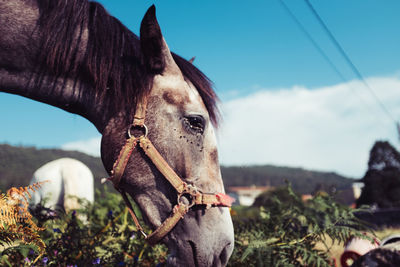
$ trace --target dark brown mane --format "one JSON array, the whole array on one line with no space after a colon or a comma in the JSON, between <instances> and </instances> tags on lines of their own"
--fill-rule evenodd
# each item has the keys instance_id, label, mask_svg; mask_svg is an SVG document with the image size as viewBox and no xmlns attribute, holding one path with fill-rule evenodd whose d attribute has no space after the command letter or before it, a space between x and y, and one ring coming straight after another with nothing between
<instances>
[{"instance_id":1,"label":"dark brown mane","mask_svg":"<svg viewBox=\"0 0 400 267\"><path fill-rule=\"evenodd\" d=\"M82 0L57 1L53 0L38 0L40 11L39 25L43 41L41 52L38 56L41 67L39 73L39 77L34 80L37 84L41 83L44 75L51 73L54 77L74 78L91 85L91 92L81 97L91 98L95 96L102 101L109 99L128 110L136 106L136 101L150 89L151 83L154 74L147 72L144 65L138 37L129 30L117 19L109 15L105 9L99 3ZM199 70L189 62L177 55L173 54L174 59L181 70L185 78L192 82L199 92L204 102L213 123L217 125L218 118L217 97L208 78ZM84 30L86 25L88 29L88 40L86 49L82 58L80 51L81 40L86 37ZM90 99L85 99L86 103L90 103Z\"/></svg>"}]
</instances>

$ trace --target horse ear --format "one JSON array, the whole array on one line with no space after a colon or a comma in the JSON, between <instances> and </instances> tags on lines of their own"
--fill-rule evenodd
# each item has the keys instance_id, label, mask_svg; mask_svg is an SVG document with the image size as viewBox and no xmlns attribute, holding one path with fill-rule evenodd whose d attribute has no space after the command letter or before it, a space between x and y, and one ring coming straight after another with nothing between
<instances>
[{"instance_id":1,"label":"horse ear","mask_svg":"<svg viewBox=\"0 0 400 267\"><path fill-rule=\"evenodd\" d=\"M145 63L149 69L152 73L159 74L167 72L180 72L178 67L173 59L172 55L162 35L160 27L157 21L155 12L156 10L153 4L147 11L141 23L140 32L140 40L141 50L143 54Z\"/></svg>"}]
</instances>

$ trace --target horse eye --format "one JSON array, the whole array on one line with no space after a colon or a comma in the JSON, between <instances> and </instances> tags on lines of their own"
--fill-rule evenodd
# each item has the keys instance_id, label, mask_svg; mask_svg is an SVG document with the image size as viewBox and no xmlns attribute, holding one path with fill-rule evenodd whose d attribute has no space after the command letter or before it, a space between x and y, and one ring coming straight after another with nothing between
<instances>
[{"instance_id":1,"label":"horse eye","mask_svg":"<svg viewBox=\"0 0 400 267\"><path fill-rule=\"evenodd\" d=\"M195 116L188 116L184 117L184 124L187 129L195 133L203 134L205 126L205 119L201 116L197 115Z\"/></svg>"}]
</instances>

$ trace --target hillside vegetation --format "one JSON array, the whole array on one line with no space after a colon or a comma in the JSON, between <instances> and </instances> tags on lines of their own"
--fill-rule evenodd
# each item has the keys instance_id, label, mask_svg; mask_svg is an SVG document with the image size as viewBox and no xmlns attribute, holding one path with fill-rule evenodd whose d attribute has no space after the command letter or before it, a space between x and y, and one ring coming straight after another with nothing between
<instances>
[{"instance_id":1,"label":"hillside vegetation","mask_svg":"<svg viewBox=\"0 0 400 267\"><path fill-rule=\"evenodd\" d=\"M103 166L100 158L93 157L83 153L75 151L66 151L58 149L39 149L32 147L17 147L4 144L0 144L0 190L4 191L11 187L16 187L28 185L34 172L40 167L46 163L53 160L64 157L69 157L77 159L87 165L93 173L96 185L100 185L100 179L108 176Z\"/></svg>"},{"instance_id":2,"label":"hillside vegetation","mask_svg":"<svg viewBox=\"0 0 400 267\"><path fill-rule=\"evenodd\" d=\"M297 192L303 194L312 193L318 190L330 191L335 190L344 190L350 188L354 180L344 177L332 172L328 172L312 171L299 168L281 167L269 165L262 165L258 166L247 166L239 167L235 166L227 167L221 167L221 170L224 180L225 187L234 186L252 185L261 186L270 186L274 187L284 185L286 180L291 183L293 189Z\"/></svg>"},{"instance_id":3,"label":"hillside vegetation","mask_svg":"<svg viewBox=\"0 0 400 267\"><path fill-rule=\"evenodd\" d=\"M221 167L222 175L225 183L225 187L234 186L241 186L262 185L277 186L285 184L285 180L291 182L293 189L299 193L311 193L319 189L328 190L333 187L340 191L350 187L353 180L333 173L310 171L299 168L280 167L268 165L263 166L229 167ZM90 156L80 152L72 151L66 151L58 149L39 149L32 147L18 147L5 144L0 144L0 190L4 191L9 188L15 186L24 186L28 185L34 171L47 162L63 157L70 157L81 161L91 169L95 178L95 183L98 187L101 178L108 176L104 169L100 158Z\"/></svg>"}]
</instances>

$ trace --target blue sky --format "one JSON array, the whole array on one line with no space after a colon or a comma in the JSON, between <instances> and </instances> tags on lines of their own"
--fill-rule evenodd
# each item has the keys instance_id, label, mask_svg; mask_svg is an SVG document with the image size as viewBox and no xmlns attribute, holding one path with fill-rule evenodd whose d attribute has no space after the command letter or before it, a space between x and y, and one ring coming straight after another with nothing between
<instances>
[{"instance_id":1,"label":"blue sky","mask_svg":"<svg viewBox=\"0 0 400 267\"><path fill-rule=\"evenodd\" d=\"M376 139L389 140L398 148L397 137L393 123L377 104L363 85L357 82L357 78L316 20L303 0L284 2L343 75L345 82L334 71L284 9L279 0L245 2L241 1L155 1L101 0L105 7L135 33L139 32L140 21L149 6L154 3L157 9L157 16L165 38L171 50L188 59L196 55L195 64L214 82L222 103L226 125L219 134L221 146L221 162L227 164L258 164L269 163L332 171L355 177L360 176L364 173L369 150ZM318 1L310 0L314 7L373 90L396 120L400 117L398 88L400 76L400 1L391 0ZM59 147L79 142L81 148L99 136L95 128L83 118L46 105L16 96L0 93L0 143L46 147ZM242 108L248 115L251 131L260 133L254 137L263 149L254 152L246 148L233 150L236 118L242 115L235 113ZM254 101L266 98L257 107ZM343 163L343 153L350 155ZM282 130L271 135L272 129ZM288 160L287 153L295 156Z\"/></svg>"}]
</instances>

